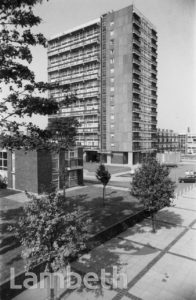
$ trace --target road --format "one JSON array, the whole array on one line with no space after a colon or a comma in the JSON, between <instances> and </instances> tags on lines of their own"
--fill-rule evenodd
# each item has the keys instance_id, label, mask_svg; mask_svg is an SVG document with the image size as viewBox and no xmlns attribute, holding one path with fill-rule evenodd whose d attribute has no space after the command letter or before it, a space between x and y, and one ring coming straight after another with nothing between
<instances>
[{"instance_id":1,"label":"road","mask_svg":"<svg viewBox=\"0 0 196 300\"><path fill-rule=\"evenodd\" d=\"M191 187L193 187L194 183L180 183L178 182L178 178L184 176L186 171L191 171L189 170L196 171L196 163L188 163L186 164L181 164L176 168L171 168L170 175L173 180L176 181L177 187L176 186L176 191L177 193L181 193Z\"/></svg>"}]
</instances>

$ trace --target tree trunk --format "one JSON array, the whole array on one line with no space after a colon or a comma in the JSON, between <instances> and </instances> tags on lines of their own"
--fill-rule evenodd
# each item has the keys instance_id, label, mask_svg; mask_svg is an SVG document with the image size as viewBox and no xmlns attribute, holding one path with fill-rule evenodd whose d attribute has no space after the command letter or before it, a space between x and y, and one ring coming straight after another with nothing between
<instances>
[{"instance_id":1,"label":"tree trunk","mask_svg":"<svg viewBox=\"0 0 196 300\"><path fill-rule=\"evenodd\" d=\"M155 213L153 212L151 213L152 227L152 232L155 233L156 233L156 229L155 218Z\"/></svg>"},{"instance_id":2,"label":"tree trunk","mask_svg":"<svg viewBox=\"0 0 196 300\"><path fill-rule=\"evenodd\" d=\"M65 200L66 197L66 185L64 181L63 190L63 196Z\"/></svg>"},{"instance_id":3,"label":"tree trunk","mask_svg":"<svg viewBox=\"0 0 196 300\"><path fill-rule=\"evenodd\" d=\"M55 300L54 288L50 288L50 298L48 299L52 300Z\"/></svg>"},{"instance_id":4,"label":"tree trunk","mask_svg":"<svg viewBox=\"0 0 196 300\"><path fill-rule=\"evenodd\" d=\"M55 281L55 280L52 267L51 268L51 263L48 263L47 266L47 272L49 272L49 277L47 279L47 288L48 292L49 300L55 300L55 286L54 286L56 282Z\"/></svg>"},{"instance_id":5,"label":"tree trunk","mask_svg":"<svg viewBox=\"0 0 196 300\"><path fill-rule=\"evenodd\" d=\"M104 199L105 201L105 184L103 187L103 207L105 203Z\"/></svg>"}]
</instances>

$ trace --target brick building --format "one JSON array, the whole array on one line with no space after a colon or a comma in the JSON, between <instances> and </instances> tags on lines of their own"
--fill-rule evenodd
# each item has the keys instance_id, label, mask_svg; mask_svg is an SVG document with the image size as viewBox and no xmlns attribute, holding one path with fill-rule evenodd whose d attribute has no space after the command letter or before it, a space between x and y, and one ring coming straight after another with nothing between
<instances>
[{"instance_id":1,"label":"brick building","mask_svg":"<svg viewBox=\"0 0 196 300\"><path fill-rule=\"evenodd\" d=\"M76 144L84 147L86 161L96 160L101 153L103 159L108 163L135 164L140 162L146 153L153 152L156 148L157 102L157 33L155 28L148 19L141 14L132 4L131 6L119 10L106 13L97 19L62 33L48 40L48 77L50 83L58 82L59 86L68 85L73 90L77 90L78 102L69 108L62 108L57 116L76 116L80 123ZM62 97L61 88L56 88L49 94L59 101Z\"/></svg>"},{"instance_id":2,"label":"brick building","mask_svg":"<svg viewBox=\"0 0 196 300\"><path fill-rule=\"evenodd\" d=\"M61 189L63 186L63 170L66 169L67 173L66 182L66 186L70 187L83 184L83 148L76 148L70 151L60 151L60 153L52 153L48 151L41 150L24 152L23 150L17 150L13 152L4 150L0 152L0 173L3 177L7 177L8 181L8 187L14 189L22 190L26 190L30 192L39 193L49 189L52 185L56 187Z\"/></svg>"}]
</instances>

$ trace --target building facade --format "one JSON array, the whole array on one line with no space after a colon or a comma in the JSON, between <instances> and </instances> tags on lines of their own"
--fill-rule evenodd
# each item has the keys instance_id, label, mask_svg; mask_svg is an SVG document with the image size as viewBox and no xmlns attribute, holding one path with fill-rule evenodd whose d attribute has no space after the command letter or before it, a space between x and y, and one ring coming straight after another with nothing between
<instances>
[{"instance_id":1,"label":"building facade","mask_svg":"<svg viewBox=\"0 0 196 300\"><path fill-rule=\"evenodd\" d=\"M189 132L187 134L186 150L186 154L196 155L196 134Z\"/></svg>"},{"instance_id":2,"label":"building facade","mask_svg":"<svg viewBox=\"0 0 196 300\"><path fill-rule=\"evenodd\" d=\"M182 154L186 154L187 152L187 134L182 133L178 135L179 141L179 150Z\"/></svg>"},{"instance_id":3,"label":"building facade","mask_svg":"<svg viewBox=\"0 0 196 300\"><path fill-rule=\"evenodd\" d=\"M163 129L158 129L157 132L157 151L158 153L171 152L178 152L179 150L179 134L175 133L173 130Z\"/></svg>"},{"instance_id":4,"label":"building facade","mask_svg":"<svg viewBox=\"0 0 196 300\"><path fill-rule=\"evenodd\" d=\"M24 152L24 150L9 151L1 150L0 153L0 162L3 166L0 166L0 174L3 178L7 177L8 187L12 189L25 190L35 193L41 193L55 187L62 190L65 181L67 187L71 187L83 184L83 148L76 148L69 151L61 151L58 153L53 153L49 151L41 150Z\"/></svg>"},{"instance_id":5,"label":"building facade","mask_svg":"<svg viewBox=\"0 0 196 300\"><path fill-rule=\"evenodd\" d=\"M83 145L87 162L95 160L100 156L108 163L133 164L140 163L143 157L148 153L156 150L157 101L157 33L155 27L133 6L129 6L118 11L106 13L97 19L56 36L48 41L48 75L50 83L58 82L59 86L68 85L71 90L77 90L78 102L68 108L62 108L59 112L59 117L76 116L80 123L77 139L77 145ZM52 90L50 95L58 101L62 98L61 88Z\"/></svg>"}]
</instances>

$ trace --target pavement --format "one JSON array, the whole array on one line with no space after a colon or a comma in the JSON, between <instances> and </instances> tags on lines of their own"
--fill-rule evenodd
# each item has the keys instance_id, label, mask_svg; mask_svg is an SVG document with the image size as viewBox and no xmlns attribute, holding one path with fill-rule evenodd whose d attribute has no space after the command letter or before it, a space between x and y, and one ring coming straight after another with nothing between
<instances>
[{"instance_id":1,"label":"pavement","mask_svg":"<svg viewBox=\"0 0 196 300\"><path fill-rule=\"evenodd\" d=\"M193 186L181 195L176 195L174 206L162 209L156 216L156 233L152 233L151 223L151 219L146 219L125 231L109 241L92 250L90 253L84 255L76 262L71 265L75 272L85 274L89 272L95 272L100 278L101 269L105 269L105 272L109 273L107 277L107 285L100 284L96 284L95 289L89 289L84 284L74 290L58 288L58 299L65 300L121 300L196 300L196 287L195 283L196 273L196 186ZM12 300L32 300L36 299L43 300L47 299L47 290L35 285L30 289L26 290ZM116 287L112 282L115 266L119 277Z\"/></svg>"}]
</instances>

